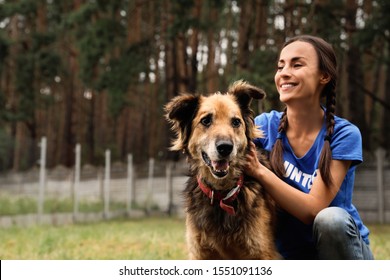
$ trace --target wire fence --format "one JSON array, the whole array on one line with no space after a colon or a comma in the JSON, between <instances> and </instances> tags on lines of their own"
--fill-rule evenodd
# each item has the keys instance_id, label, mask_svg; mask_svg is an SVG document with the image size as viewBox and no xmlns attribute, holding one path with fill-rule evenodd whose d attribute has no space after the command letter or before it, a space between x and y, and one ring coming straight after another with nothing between
<instances>
[{"instance_id":1,"label":"wire fence","mask_svg":"<svg viewBox=\"0 0 390 280\"><path fill-rule=\"evenodd\" d=\"M380 148L375 151L375 157L365 161L362 165L357 168L355 180L355 187L353 197L353 201L364 221L371 223L390 223L390 163L388 159L386 151Z\"/></svg>"},{"instance_id":2,"label":"wire fence","mask_svg":"<svg viewBox=\"0 0 390 280\"><path fill-rule=\"evenodd\" d=\"M181 194L186 180L187 166L184 162L159 162L151 158L147 164L134 165L132 155L128 155L127 163L116 162L112 164L110 150L105 151L105 164L102 168L89 165L82 166L80 161L81 147L76 145L76 160L74 168L70 169L62 166L49 170L45 165L46 138L43 138L40 145L41 149L41 155L39 167L20 173L8 173L0 175L0 226L40 224L58 224L106 219L121 216L133 216L152 215L156 213L164 213L170 215L183 215Z\"/></svg>"},{"instance_id":3,"label":"wire fence","mask_svg":"<svg viewBox=\"0 0 390 280\"><path fill-rule=\"evenodd\" d=\"M137 165L133 164L133 155L128 155L127 162L111 162L111 155L109 150L105 151L105 165L100 167L81 164L80 158L81 146L76 146L76 159L74 168L59 166L53 169L47 169L45 165L45 138L41 141L40 165L26 172L16 173L11 172L0 175L0 227L8 227L14 225L23 226L35 224L61 224L101 220L121 216L136 217L158 214L184 216L182 192L187 179L188 167L186 162L173 162L159 161L152 158L145 164ZM384 150L377 150L375 159L366 162L357 168L355 181L354 202L365 222L390 223L390 166L386 159Z\"/></svg>"}]
</instances>

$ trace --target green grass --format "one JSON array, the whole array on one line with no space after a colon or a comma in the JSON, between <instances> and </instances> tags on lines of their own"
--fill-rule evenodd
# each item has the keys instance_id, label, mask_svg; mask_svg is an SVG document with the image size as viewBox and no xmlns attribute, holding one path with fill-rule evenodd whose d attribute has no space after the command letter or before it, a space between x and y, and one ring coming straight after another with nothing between
<instances>
[{"instance_id":1,"label":"green grass","mask_svg":"<svg viewBox=\"0 0 390 280\"><path fill-rule=\"evenodd\" d=\"M96 223L72 225L56 227L48 226L37 226L25 228L14 227L7 229L0 229L0 259L67 259L82 260L86 259L143 260L175 260L187 258L185 243L185 225L184 220L171 218L149 218L147 219L106 221ZM369 225L371 232L371 247L376 259L383 259L390 260L390 225Z\"/></svg>"},{"instance_id":2,"label":"green grass","mask_svg":"<svg viewBox=\"0 0 390 280\"><path fill-rule=\"evenodd\" d=\"M28 211L31 211L33 208L35 213L37 210L37 203L31 199L22 197L16 198L4 197L6 196L2 195L0 197L0 215L8 215L23 214L32 213Z\"/></svg>"},{"instance_id":3,"label":"green grass","mask_svg":"<svg viewBox=\"0 0 390 280\"><path fill-rule=\"evenodd\" d=\"M184 236L184 221L179 219L156 218L149 219L112 221L90 224L55 227L45 226L37 226L26 228L18 228L0 229L0 259L76 259L114 259L118 260L125 259L155 260L172 259L186 259Z\"/></svg>"},{"instance_id":4,"label":"green grass","mask_svg":"<svg viewBox=\"0 0 390 280\"><path fill-rule=\"evenodd\" d=\"M368 229L369 228L371 232L370 237L370 246L372 251L375 258L375 259L382 260L390 260L390 224L384 225L375 225L371 224L373 225L368 225Z\"/></svg>"},{"instance_id":5,"label":"green grass","mask_svg":"<svg viewBox=\"0 0 390 280\"><path fill-rule=\"evenodd\" d=\"M30 197L15 197L0 195L0 216L11 215L21 215L26 214L37 213L37 199ZM73 199L56 199L50 198L45 200L43 209L45 213L71 213L73 210ZM80 201L79 206L79 212L101 212L104 208L104 203L101 201ZM126 209L126 204L118 202L110 202L110 210L122 210Z\"/></svg>"}]
</instances>

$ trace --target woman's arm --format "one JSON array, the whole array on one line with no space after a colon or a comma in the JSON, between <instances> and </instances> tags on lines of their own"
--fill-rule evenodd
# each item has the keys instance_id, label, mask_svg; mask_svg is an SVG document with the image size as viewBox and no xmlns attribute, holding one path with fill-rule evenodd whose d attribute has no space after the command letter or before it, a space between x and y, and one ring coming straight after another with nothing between
<instances>
[{"instance_id":1,"label":"woman's arm","mask_svg":"<svg viewBox=\"0 0 390 280\"><path fill-rule=\"evenodd\" d=\"M260 182L279 205L283 209L303 222L309 224L313 222L317 214L323 209L329 206L340 188L352 161L346 161L332 160L330 168L331 174L332 174L333 184L328 187L324 184L320 173L316 178L309 193L305 193L290 186L278 177L271 171L260 163L258 159L255 145L251 142L251 149L247 156L247 163L245 167L245 173Z\"/></svg>"}]
</instances>

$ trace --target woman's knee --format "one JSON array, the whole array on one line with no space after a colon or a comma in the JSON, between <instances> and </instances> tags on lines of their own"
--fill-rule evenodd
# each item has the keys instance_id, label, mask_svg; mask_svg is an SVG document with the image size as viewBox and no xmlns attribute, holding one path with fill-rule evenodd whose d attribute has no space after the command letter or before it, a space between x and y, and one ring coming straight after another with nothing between
<instances>
[{"instance_id":1,"label":"woman's knee","mask_svg":"<svg viewBox=\"0 0 390 280\"><path fill-rule=\"evenodd\" d=\"M317 231L328 234L334 233L338 233L346 231L350 222L350 216L344 209L337 207L328 207L319 212L316 217L314 221L313 227L315 232Z\"/></svg>"},{"instance_id":2,"label":"woman's knee","mask_svg":"<svg viewBox=\"0 0 390 280\"><path fill-rule=\"evenodd\" d=\"M372 259L372 255L370 250L361 238L359 231L351 215L342 208L334 207L331 207L324 209L318 213L314 221L313 228L313 235L319 259Z\"/></svg>"}]
</instances>

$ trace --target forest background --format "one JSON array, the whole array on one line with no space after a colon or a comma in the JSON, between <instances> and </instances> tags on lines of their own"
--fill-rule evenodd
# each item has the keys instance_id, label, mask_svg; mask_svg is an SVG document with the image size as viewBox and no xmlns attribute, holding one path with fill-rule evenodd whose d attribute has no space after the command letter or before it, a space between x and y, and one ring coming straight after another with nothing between
<instances>
[{"instance_id":1,"label":"forest background","mask_svg":"<svg viewBox=\"0 0 390 280\"><path fill-rule=\"evenodd\" d=\"M95 0L0 0L0 171L25 170L36 165L39 152L38 144L44 135L48 140L47 166L73 166L75 158L74 148L77 143L82 145L82 162L100 166L104 161L104 151L110 148L113 161L125 161L128 154L132 153L136 162L143 162L150 158L162 160L177 159L179 155L167 151L172 134L163 116L163 105L180 92L208 93L227 90L229 84L238 79L243 79L266 90L268 99L258 106L254 103L256 113L281 108L273 79L279 49L286 39L298 34L310 34L320 36L333 44L339 63L339 80L337 92L337 114L348 119L360 128L365 152L371 153L379 147L390 150L390 18L386 12L390 11L390 1L384 0L225 0L119 0L115 1Z\"/></svg>"}]
</instances>

